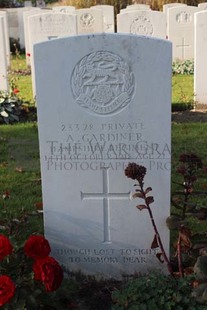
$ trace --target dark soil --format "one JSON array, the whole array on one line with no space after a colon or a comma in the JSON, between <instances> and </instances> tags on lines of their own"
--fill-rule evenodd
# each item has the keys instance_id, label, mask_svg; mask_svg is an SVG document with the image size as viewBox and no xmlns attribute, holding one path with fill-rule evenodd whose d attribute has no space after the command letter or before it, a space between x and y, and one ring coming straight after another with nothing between
<instances>
[{"instance_id":1,"label":"dark soil","mask_svg":"<svg viewBox=\"0 0 207 310\"><path fill-rule=\"evenodd\" d=\"M194 110L187 111L173 112L172 115L172 122L178 123L197 122L203 123L207 122L207 105L202 105L200 104L199 106L198 104Z\"/></svg>"}]
</instances>

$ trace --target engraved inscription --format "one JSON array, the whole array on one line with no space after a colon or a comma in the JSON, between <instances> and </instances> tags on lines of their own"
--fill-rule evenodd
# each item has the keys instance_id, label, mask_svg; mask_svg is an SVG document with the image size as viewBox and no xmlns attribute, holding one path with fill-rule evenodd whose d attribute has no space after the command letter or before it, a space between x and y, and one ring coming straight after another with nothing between
<instances>
[{"instance_id":1,"label":"engraved inscription","mask_svg":"<svg viewBox=\"0 0 207 310\"><path fill-rule=\"evenodd\" d=\"M110 215L109 200L112 199L130 199L130 192L126 193L110 193L109 190L109 177L108 172L109 168L102 168L103 174L103 193L82 193L81 191L81 198L82 200L89 199L99 199L103 200L103 217L104 235L104 239L103 243L111 243L110 230Z\"/></svg>"},{"instance_id":2,"label":"engraved inscription","mask_svg":"<svg viewBox=\"0 0 207 310\"><path fill-rule=\"evenodd\" d=\"M134 75L126 62L119 56L113 53L104 51L99 51L90 54L81 59L76 65L71 76L71 86L72 92L77 103L82 107L93 113L101 115L107 115L121 110L128 105L132 98L134 92L135 84Z\"/></svg>"},{"instance_id":3,"label":"engraved inscription","mask_svg":"<svg viewBox=\"0 0 207 310\"><path fill-rule=\"evenodd\" d=\"M148 18L144 16L141 16L137 18L132 22L130 29L130 32L133 34L150 35L154 34L153 33L153 26Z\"/></svg>"},{"instance_id":4,"label":"engraved inscription","mask_svg":"<svg viewBox=\"0 0 207 310\"><path fill-rule=\"evenodd\" d=\"M95 20L92 14L89 13L85 13L81 15L80 18L80 22L83 28L89 28L93 26Z\"/></svg>"},{"instance_id":5,"label":"engraved inscription","mask_svg":"<svg viewBox=\"0 0 207 310\"><path fill-rule=\"evenodd\" d=\"M56 36L56 34L62 35L71 33L72 35L73 33L73 27L70 26L69 23L70 18L68 18L68 15L64 14L53 14L48 15L44 14L45 15L41 16L37 21L35 17L35 22L33 27L32 28L31 32L34 34L44 34L50 36Z\"/></svg>"},{"instance_id":6,"label":"engraved inscription","mask_svg":"<svg viewBox=\"0 0 207 310\"><path fill-rule=\"evenodd\" d=\"M180 13L176 15L176 21L179 23L188 23L192 22L192 14L185 11L184 11L180 12Z\"/></svg>"}]
</instances>

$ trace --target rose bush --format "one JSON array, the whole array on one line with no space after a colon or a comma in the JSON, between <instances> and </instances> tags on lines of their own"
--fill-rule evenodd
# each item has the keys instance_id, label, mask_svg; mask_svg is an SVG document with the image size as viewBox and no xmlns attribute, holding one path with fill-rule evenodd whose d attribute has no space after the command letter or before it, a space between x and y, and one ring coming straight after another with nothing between
<instances>
[{"instance_id":1,"label":"rose bush","mask_svg":"<svg viewBox=\"0 0 207 310\"><path fill-rule=\"evenodd\" d=\"M1 277L0 275L0 306L2 306L7 303L13 298L15 291L15 285L11 279L11 278L6 275L2 275Z\"/></svg>"},{"instance_id":2,"label":"rose bush","mask_svg":"<svg viewBox=\"0 0 207 310\"><path fill-rule=\"evenodd\" d=\"M6 236L2 235L0 235L0 260L2 260L8 255L12 253L13 249L13 248L10 241Z\"/></svg>"},{"instance_id":3,"label":"rose bush","mask_svg":"<svg viewBox=\"0 0 207 310\"><path fill-rule=\"evenodd\" d=\"M49 243L43 236L39 236L33 235L29 237L25 244L24 248L25 254L35 260L38 259L46 257L50 254L51 250Z\"/></svg>"},{"instance_id":4,"label":"rose bush","mask_svg":"<svg viewBox=\"0 0 207 310\"><path fill-rule=\"evenodd\" d=\"M33 267L34 275L35 280L38 280L43 282L47 291L51 292L57 290L61 284L63 279L63 273L62 269L58 263L54 258L48 256L44 258L36 260L34 263Z\"/></svg>"},{"instance_id":5,"label":"rose bush","mask_svg":"<svg viewBox=\"0 0 207 310\"><path fill-rule=\"evenodd\" d=\"M3 309L15 310L18 309L30 309L30 307L37 309L42 309L41 306L50 304L52 299L48 295L52 294L45 294L45 290L48 292L54 292L59 288L63 280L63 271L60 265L54 258L49 256L51 250L49 242L44 236L38 235L32 235L28 238L23 246L18 247L13 238L14 246L13 246L8 238L4 235L0 235L0 262L1 260L0 269L0 307L4 307ZM44 288L41 287L41 282Z\"/></svg>"}]
</instances>

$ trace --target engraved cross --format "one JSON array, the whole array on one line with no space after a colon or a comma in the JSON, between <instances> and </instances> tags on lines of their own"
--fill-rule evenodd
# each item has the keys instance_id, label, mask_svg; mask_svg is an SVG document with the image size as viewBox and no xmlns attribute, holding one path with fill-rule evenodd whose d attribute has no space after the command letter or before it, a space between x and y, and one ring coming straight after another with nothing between
<instances>
[{"instance_id":1,"label":"engraved cross","mask_svg":"<svg viewBox=\"0 0 207 310\"><path fill-rule=\"evenodd\" d=\"M185 38L182 38L182 42L181 45L176 45L176 47L181 48L182 48L182 60L185 59L185 49L186 47L190 47L190 45L185 44Z\"/></svg>"},{"instance_id":2,"label":"engraved cross","mask_svg":"<svg viewBox=\"0 0 207 310\"><path fill-rule=\"evenodd\" d=\"M110 200L115 199L122 199L120 200L126 199L130 199L130 192L126 193L110 193L109 190L109 173L108 175L109 168L106 167L101 169L102 170L103 188L103 192L101 193L85 193L81 192L81 200L92 199L104 200L103 201L103 223L104 235L104 239L103 243L111 243L110 228Z\"/></svg>"}]
</instances>

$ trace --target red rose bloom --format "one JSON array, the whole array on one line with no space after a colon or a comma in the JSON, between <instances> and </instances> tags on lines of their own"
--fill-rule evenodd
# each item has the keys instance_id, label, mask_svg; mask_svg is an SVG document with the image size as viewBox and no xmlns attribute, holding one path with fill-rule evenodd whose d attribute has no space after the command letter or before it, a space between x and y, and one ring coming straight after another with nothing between
<instances>
[{"instance_id":1,"label":"red rose bloom","mask_svg":"<svg viewBox=\"0 0 207 310\"><path fill-rule=\"evenodd\" d=\"M13 93L15 94L19 93L19 90L15 88L14 90L13 88Z\"/></svg>"},{"instance_id":2,"label":"red rose bloom","mask_svg":"<svg viewBox=\"0 0 207 310\"><path fill-rule=\"evenodd\" d=\"M6 236L2 235L0 235L0 260L2 260L8 255L12 253L13 248L10 241Z\"/></svg>"},{"instance_id":3,"label":"red rose bloom","mask_svg":"<svg viewBox=\"0 0 207 310\"><path fill-rule=\"evenodd\" d=\"M26 56L30 57L32 55L29 53L27 53Z\"/></svg>"},{"instance_id":4,"label":"red rose bloom","mask_svg":"<svg viewBox=\"0 0 207 310\"><path fill-rule=\"evenodd\" d=\"M11 299L14 295L15 289L15 285L9 276L5 275L1 275L3 276L0 276L0 306L2 306L11 300Z\"/></svg>"},{"instance_id":5,"label":"red rose bloom","mask_svg":"<svg viewBox=\"0 0 207 310\"><path fill-rule=\"evenodd\" d=\"M33 265L34 276L35 280L39 280L43 282L47 291L50 292L57 290L60 285L61 285L63 278L63 272L61 267L57 261L53 258L48 256L48 257L36 260Z\"/></svg>"},{"instance_id":6,"label":"red rose bloom","mask_svg":"<svg viewBox=\"0 0 207 310\"><path fill-rule=\"evenodd\" d=\"M42 258L47 257L51 251L51 249L48 241L42 236L37 236L33 235L29 237L24 246L24 250L26 255L34 259L34 260Z\"/></svg>"}]
</instances>

